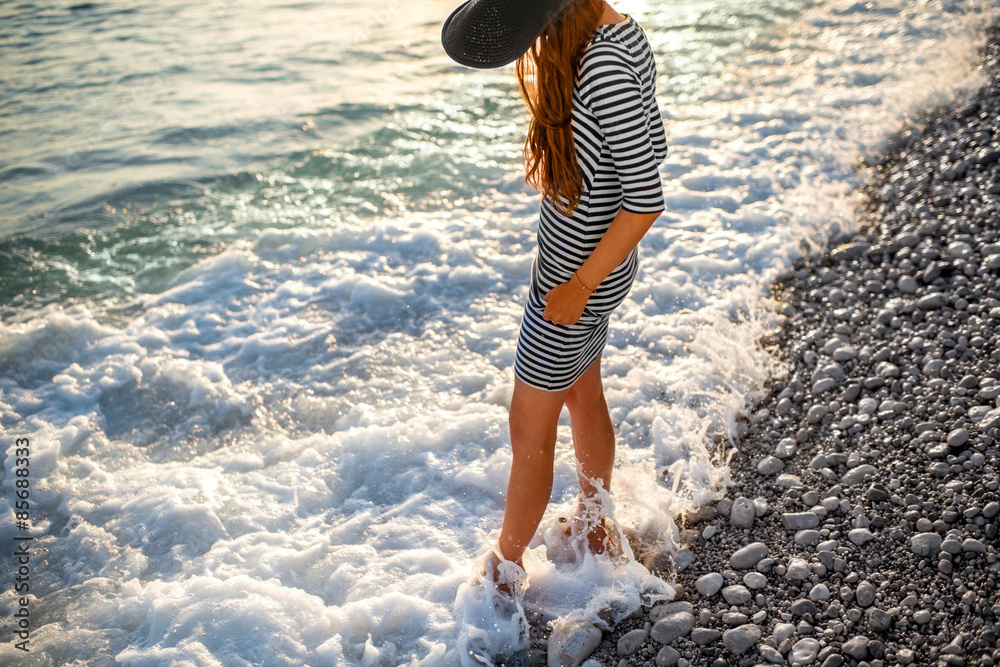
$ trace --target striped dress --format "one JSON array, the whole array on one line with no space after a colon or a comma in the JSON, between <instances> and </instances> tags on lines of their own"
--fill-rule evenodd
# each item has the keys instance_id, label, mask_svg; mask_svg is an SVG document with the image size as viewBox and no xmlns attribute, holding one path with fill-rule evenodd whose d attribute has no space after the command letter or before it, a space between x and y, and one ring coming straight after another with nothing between
<instances>
[{"instance_id":1,"label":"striped dress","mask_svg":"<svg viewBox=\"0 0 1000 667\"><path fill-rule=\"evenodd\" d=\"M643 29L630 15L621 23L600 25L580 60L573 92L572 128L584 189L577 208L568 218L557 211L548 198L542 199L537 237L537 253L532 264L531 283L518 338L514 370L516 376L528 385L551 392L569 388L601 353L606 343L610 313L626 298L638 269L638 247L633 250L594 291L579 321L570 326L556 325L541 317L546 305L541 297L560 284L567 282L593 251L621 207L636 213L659 213L665 208L658 166L667 155L667 143L661 114L655 98L656 65Z\"/></svg>"}]
</instances>

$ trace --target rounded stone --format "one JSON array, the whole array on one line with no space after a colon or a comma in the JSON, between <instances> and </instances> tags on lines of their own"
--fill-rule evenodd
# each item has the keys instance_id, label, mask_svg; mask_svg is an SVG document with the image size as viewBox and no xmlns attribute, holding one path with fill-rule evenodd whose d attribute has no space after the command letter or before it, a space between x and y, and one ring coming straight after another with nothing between
<instances>
[{"instance_id":1,"label":"rounded stone","mask_svg":"<svg viewBox=\"0 0 1000 667\"><path fill-rule=\"evenodd\" d=\"M617 655L621 657L633 655L639 649L646 640L648 635L646 629L640 628L631 631L622 636L619 640L617 646Z\"/></svg>"},{"instance_id":2,"label":"rounded stone","mask_svg":"<svg viewBox=\"0 0 1000 667\"><path fill-rule=\"evenodd\" d=\"M737 570L751 568L768 555L768 548L763 542L755 542L745 546L732 554L729 560L730 567Z\"/></svg>"},{"instance_id":3,"label":"rounded stone","mask_svg":"<svg viewBox=\"0 0 1000 667\"><path fill-rule=\"evenodd\" d=\"M872 534L867 528L857 528L849 531L848 534L848 538L854 545L861 546L872 540L874 536Z\"/></svg>"},{"instance_id":4,"label":"rounded stone","mask_svg":"<svg viewBox=\"0 0 1000 667\"><path fill-rule=\"evenodd\" d=\"M963 428L957 428L951 431L950 431L947 437L947 443L949 447L957 448L966 444L969 439L969 433L967 429Z\"/></svg>"},{"instance_id":5,"label":"rounded stone","mask_svg":"<svg viewBox=\"0 0 1000 667\"><path fill-rule=\"evenodd\" d=\"M739 528L750 528L753 524L756 515L753 503L748 499L744 497L739 497L733 503L730 513L730 520L733 526Z\"/></svg>"},{"instance_id":6,"label":"rounded stone","mask_svg":"<svg viewBox=\"0 0 1000 667\"><path fill-rule=\"evenodd\" d=\"M918 282L911 276L902 276L897 282L897 287L902 293L913 294L918 290Z\"/></svg>"},{"instance_id":7,"label":"rounded stone","mask_svg":"<svg viewBox=\"0 0 1000 667\"><path fill-rule=\"evenodd\" d=\"M809 565L805 560L798 558L792 558L789 563L785 575L786 579L790 581L801 581L807 578L811 575L811 569Z\"/></svg>"},{"instance_id":8,"label":"rounded stone","mask_svg":"<svg viewBox=\"0 0 1000 667\"><path fill-rule=\"evenodd\" d=\"M766 498L758 497L753 500L753 504L756 517L760 517L766 514L768 510L768 503ZM984 511L984 517L985 515L985 510Z\"/></svg>"},{"instance_id":9,"label":"rounded stone","mask_svg":"<svg viewBox=\"0 0 1000 667\"><path fill-rule=\"evenodd\" d=\"M892 617L890 614L883 610L874 607L867 609L866 617L869 627L876 631L883 631L888 629L890 625Z\"/></svg>"},{"instance_id":10,"label":"rounded stone","mask_svg":"<svg viewBox=\"0 0 1000 667\"><path fill-rule=\"evenodd\" d=\"M811 638L804 638L795 643L792 647L788 657L788 661L789 665L794 666L808 665L815 660L820 648L818 640Z\"/></svg>"},{"instance_id":11,"label":"rounded stone","mask_svg":"<svg viewBox=\"0 0 1000 667\"><path fill-rule=\"evenodd\" d=\"M830 390L836 386L835 380L831 378L822 378L813 384L812 389L812 394L818 395Z\"/></svg>"},{"instance_id":12,"label":"rounded stone","mask_svg":"<svg viewBox=\"0 0 1000 667\"><path fill-rule=\"evenodd\" d=\"M921 533L910 538L911 548L916 555L923 557L936 555L940 547L942 541L940 536L936 533Z\"/></svg>"},{"instance_id":13,"label":"rounded stone","mask_svg":"<svg viewBox=\"0 0 1000 667\"><path fill-rule=\"evenodd\" d=\"M757 643L761 636L761 630L757 625L750 623L728 630L723 633L723 643L727 650L733 655L740 655L749 649Z\"/></svg>"},{"instance_id":14,"label":"rounded stone","mask_svg":"<svg viewBox=\"0 0 1000 667\"><path fill-rule=\"evenodd\" d=\"M774 456L783 459L791 457L796 453L797 447L796 442L791 438L786 437L779 441L775 449Z\"/></svg>"},{"instance_id":15,"label":"rounded stone","mask_svg":"<svg viewBox=\"0 0 1000 667\"><path fill-rule=\"evenodd\" d=\"M818 614L818 609L814 601L807 599L797 599L791 604L790 609L791 613L795 616L801 617L808 614L814 617Z\"/></svg>"},{"instance_id":16,"label":"rounded stone","mask_svg":"<svg viewBox=\"0 0 1000 667\"><path fill-rule=\"evenodd\" d=\"M704 597L710 597L714 595L721 589L723 582L722 574L713 572L703 575L696 580L695 585L696 590Z\"/></svg>"},{"instance_id":17,"label":"rounded stone","mask_svg":"<svg viewBox=\"0 0 1000 667\"><path fill-rule=\"evenodd\" d=\"M784 463L779 459L773 456L769 455L761 460L757 467L758 473L765 475L772 475L777 473L784 469Z\"/></svg>"},{"instance_id":18,"label":"rounded stone","mask_svg":"<svg viewBox=\"0 0 1000 667\"><path fill-rule=\"evenodd\" d=\"M978 554L984 553L986 551L986 547L981 541L974 538L967 538L962 543L962 550L966 552L970 552Z\"/></svg>"},{"instance_id":19,"label":"rounded stone","mask_svg":"<svg viewBox=\"0 0 1000 667\"><path fill-rule=\"evenodd\" d=\"M807 411L806 419L809 424L816 424L820 422L827 413L828 409L825 405L820 404L814 405Z\"/></svg>"},{"instance_id":20,"label":"rounded stone","mask_svg":"<svg viewBox=\"0 0 1000 667\"><path fill-rule=\"evenodd\" d=\"M812 529L798 530L794 537L794 542L799 545L806 546L810 546L819 542L821 535L817 530Z\"/></svg>"},{"instance_id":21,"label":"rounded stone","mask_svg":"<svg viewBox=\"0 0 1000 667\"><path fill-rule=\"evenodd\" d=\"M654 659L655 664L659 667L673 667L678 664L680 657L680 653L672 647L668 646L663 646Z\"/></svg>"},{"instance_id":22,"label":"rounded stone","mask_svg":"<svg viewBox=\"0 0 1000 667\"><path fill-rule=\"evenodd\" d=\"M691 613L682 611L671 614L663 618L654 625L650 631L650 637L659 642L664 644L668 644L679 638L687 635L695 625L695 621L694 617Z\"/></svg>"},{"instance_id":23,"label":"rounded stone","mask_svg":"<svg viewBox=\"0 0 1000 667\"><path fill-rule=\"evenodd\" d=\"M737 584L728 586L722 589L722 595L728 604L739 606L749 601L752 597L751 593L744 585Z\"/></svg>"},{"instance_id":24,"label":"rounded stone","mask_svg":"<svg viewBox=\"0 0 1000 667\"><path fill-rule=\"evenodd\" d=\"M858 584L855 594L856 600L860 607L868 607L874 602L876 594L876 589L873 584L867 581L863 581Z\"/></svg>"},{"instance_id":25,"label":"rounded stone","mask_svg":"<svg viewBox=\"0 0 1000 667\"><path fill-rule=\"evenodd\" d=\"M855 660L861 661L868 657L868 647L870 640L864 636L856 636L844 643L842 647L844 653L848 655Z\"/></svg>"},{"instance_id":26,"label":"rounded stone","mask_svg":"<svg viewBox=\"0 0 1000 667\"><path fill-rule=\"evenodd\" d=\"M840 347L835 350L833 354L834 360L839 362L854 359L857 355L857 350L853 346L849 346Z\"/></svg>"},{"instance_id":27,"label":"rounded stone","mask_svg":"<svg viewBox=\"0 0 1000 667\"><path fill-rule=\"evenodd\" d=\"M752 571L745 574L743 578L744 584L751 590L761 590L765 588L767 584L767 577L761 573Z\"/></svg>"},{"instance_id":28,"label":"rounded stone","mask_svg":"<svg viewBox=\"0 0 1000 667\"><path fill-rule=\"evenodd\" d=\"M820 583L812 588L809 593L809 599L815 602L822 602L828 600L830 597L830 592L828 588L825 584Z\"/></svg>"}]
</instances>

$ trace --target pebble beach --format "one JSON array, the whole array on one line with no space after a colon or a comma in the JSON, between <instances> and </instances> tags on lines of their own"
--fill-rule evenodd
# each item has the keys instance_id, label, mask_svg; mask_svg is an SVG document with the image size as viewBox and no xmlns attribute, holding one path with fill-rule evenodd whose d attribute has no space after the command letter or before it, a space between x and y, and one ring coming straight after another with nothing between
<instances>
[{"instance_id":1,"label":"pebble beach","mask_svg":"<svg viewBox=\"0 0 1000 667\"><path fill-rule=\"evenodd\" d=\"M988 28L982 64L987 82L973 97L930 112L890 142L883 155L867 158L874 179L866 186L863 224L856 234L835 238L823 256L802 259L774 289L786 322L769 344L784 366L769 382L769 393L744 421L730 464L734 485L723 500L682 518L682 548L662 572L678 583L678 599L646 609L605 634L584 665L683 667L773 665L850 667L995 665L1000 659L995 626L999 614L997 542L1000 505L997 449L1000 436L1000 106L1000 22ZM553 644L568 638L557 633L549 639L549 664L553 664ZM527 653L506 664L527 664Z\"/></svg>"}]
</instances>

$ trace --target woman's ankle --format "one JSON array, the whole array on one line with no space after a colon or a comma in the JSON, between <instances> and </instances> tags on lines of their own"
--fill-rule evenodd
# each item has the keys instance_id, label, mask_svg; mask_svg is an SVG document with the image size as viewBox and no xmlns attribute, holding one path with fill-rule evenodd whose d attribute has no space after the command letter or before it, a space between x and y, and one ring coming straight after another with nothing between
<instances>
[{"instance_id":1,"label":"woman's ankle","mask_svg":"<svg viewBox=\"0 0 1000 667\"><path fill-rule=\"evenodd\" d=\"M514 599L521 594L526 584L526 573L521 562L504 558L499 548L494 546L485 562L485 570L482 574L493 583L495 588L510 599Z\"/></svg>"}]
</instances>

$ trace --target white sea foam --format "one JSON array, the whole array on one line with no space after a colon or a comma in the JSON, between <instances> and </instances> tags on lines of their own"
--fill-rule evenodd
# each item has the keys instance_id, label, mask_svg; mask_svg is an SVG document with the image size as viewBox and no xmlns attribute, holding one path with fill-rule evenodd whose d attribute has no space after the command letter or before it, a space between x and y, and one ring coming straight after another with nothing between
<instances>
[{"instance_id":1,"label":"white sea foam","mask_svg":"<svg viewBox=\"0 0 1000 667\"><path fill-rule=\"evenodd\" d=\"M516 335L533 244L536 202L514 175L498 189L493 207L414 213L358 229L270 229L176 275L167 288L112 318L83 308L50 308L0 331L0 412L30 438L34 533L50 555L38 563L33 650L65 662L111 653L126 664L457 665L455 594L499 528L510 461L506 424ZM603 363L605 391L620 440L613 483L614 515L628 533L664 550L675 546L677 511L718 497L729 483L725 444L736 433L736 417L756 400L775 362L755 341L781 321L766 291L775 277L837 230L853 230L854 164L932 97L970 88L981 3L834 2L814 8L755 50L696 105L672 106L667 124L672 150L663 168L668 209L642 243L642 271L630 297L614 317ZM555 564L537 539L524 558L531 581L526 602L559 621L581 616L595 621L604 607L631 608L671 590L633 560L615 569L592 558L574 566ZM551 520L578 492L566 413L559 426ZM0 540L14 536L13 512L4 511ZM6 486L13 489L14 446L6 449ZM5 662L20 655L7 643L0 651ZM2 604L12 610L17 600L5 590Z\"/></svg>"}]
</instances>

